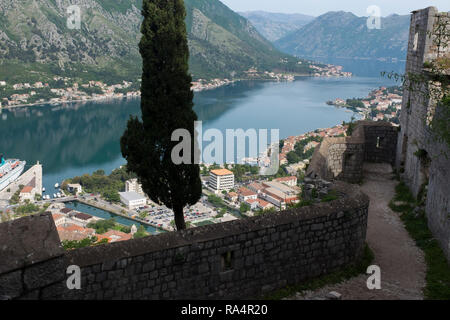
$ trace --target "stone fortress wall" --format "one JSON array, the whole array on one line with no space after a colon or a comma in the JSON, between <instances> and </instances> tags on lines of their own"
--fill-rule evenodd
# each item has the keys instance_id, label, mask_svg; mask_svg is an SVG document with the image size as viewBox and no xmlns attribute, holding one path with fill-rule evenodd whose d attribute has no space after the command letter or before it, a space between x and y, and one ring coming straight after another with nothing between
<instances>
[{"instance_id":1,"label":"stone fortress wall","mask_svg":"<svg viewBox=\"0 0 450 320\"><path fill-rule=\"evenodd\" d=\"M402 174L402 178L411 189L414 195L418 196L427 183L428 188L425 210L427 214L430 229L438 240L449 261L450 259L450 149L446 144L438 140L430 129L428 118L432 116L438 116L439 112L426 83L419 85L413 82L411 91L409 85L405 86L400 122L401 128L399 135L396 162L396 166ZM447 46L437 47L436 34L438 24L447 24L447 31L450 27L450 12L440 13L434 6L425 9L413 12L411 19L411 24L407 56L406 75L412 74L426 77L426 70L424 70L424 63L433 61L439 57L450 57L450 39L444 39ZM420 151L423 157L417 156Z\"/></svg>"},{"instance_id":2,"label":"stone fortress wall","mask_svg":"<svg viewBox=\"0 0 450 320\"><path fill-rule=\"evenodd\" d=\"M430 117L439 116L440 112L426 81L416 81L411 88L409 82L405 83L399 129L386 122L375 122L359 121L351 137L326 138L316 150L307 172L307 176L318 177L328 180L342 180L354 183L361 181L363 162L381 162L390 163L402 174L402 178L417 198L426 193L425 210L427 214L429 227L445 252L450 262L450 148L436 137L430 128ZM424 63L443 57L450 57L450 39L445 39L446 44L439 47L436 43L437 25L447 23L447 31L450 27L450 12L441 13L434 7L412 12L406 68L405 75L426 79L427 74ZM450 75L447 69L446 77Z\"/></svg>"},{"instance_id":3,"label":"stone fortress wall","mask_svg":"<svg viewBox=\"0 0 450 320\"><path fill-rule=\"evenodd\" d=\"M343 197L334 201L262 216L211 225L139 239L68 251L62 248L51 216L45 214L28 217L0 224L0 297L7 299L231 299L256 298L280 288L331 272L356 261L363 253L366 235L369 199L357 187L338 181L333 187ZM66 270L71 264L81 267L81 290L69 290L66 285L67 277Z\"/></svg>"},{"instance_id":4,"label":"stone fortress wall","mask_svg":"<svg viewBox=\"0 0 450 320\"><path fill-rule=\"evenodd\" d=\"M310 164L307 170L306 175L310 177L319 177L328 180L341 180L353 183L357 183L361 181L363 176L363 162L384 162L394 164L398 134L397 129L389 123L385 122L358 121L351 136L347 137L331 137L325 138L321 144L315 151Z\"/></svg>"}]
</instances>

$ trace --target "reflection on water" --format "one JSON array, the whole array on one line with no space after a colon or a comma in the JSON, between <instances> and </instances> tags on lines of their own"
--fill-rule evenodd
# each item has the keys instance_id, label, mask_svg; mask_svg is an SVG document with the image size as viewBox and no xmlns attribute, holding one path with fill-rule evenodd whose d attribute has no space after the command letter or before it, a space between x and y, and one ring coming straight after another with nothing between
<instances>
[{"instance_id":1,"label":"reflection on water","mask_svg":"<svg viewBox=\"0 0 450 320\"><path fill-rule=\"evenodd\" d=\"M20 158L32 164L39 160L44 165L44 186L51 193L52 186L66 178L103 169L107 172L125 163L121 155L119 141L130 115L140 115L140 100L136 99L66 104L59 106L36 106L2 111L0 121L0 153L5 153L8 158ZM352 113L325 105L325 101L337 98L348 98L365 96L371 89L387 83L387 79L375 78L301 78L291 83L259 82L240 82L214 90L196 93L195 98L195 110L205 129L213 127L223 131L228 128L280 129L280 138L298 134L318 128L329 127L350 120Z\"/></svg>"}]
</instances>

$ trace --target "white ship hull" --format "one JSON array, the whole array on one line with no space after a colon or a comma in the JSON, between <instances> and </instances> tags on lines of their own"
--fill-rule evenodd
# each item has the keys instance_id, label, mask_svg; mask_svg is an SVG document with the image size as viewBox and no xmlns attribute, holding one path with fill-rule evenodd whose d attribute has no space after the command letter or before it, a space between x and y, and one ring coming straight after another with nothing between
<instances>
[{"instance_id":1,"label":"white ship hull","mask_svg":"<svg viewBox=\"0 0 450 320\"><path fill-rule=\"evenodd\" d=\"M18 166L12 170L8 172L1 178L0 179L0 191L2 191L6 188L12 183L17 180L17 179L22 173L25 167L25 163L23 160Z\"/></svg>"}]
</instances>

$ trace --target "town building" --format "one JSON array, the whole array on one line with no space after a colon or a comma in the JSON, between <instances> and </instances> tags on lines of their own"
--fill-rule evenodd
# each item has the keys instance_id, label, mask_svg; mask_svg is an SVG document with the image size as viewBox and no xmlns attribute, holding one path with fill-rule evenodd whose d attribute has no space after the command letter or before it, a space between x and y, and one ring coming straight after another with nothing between
<instances>
[{"instance_id":1,"label":"town building","mask_svg":"<svg viewBox=\"0 0 450 320\"><path fill-rule=\"evenodd\" d=\"M257 199L258 203L258 207L259 209L266 210L270 209L274 207L274 205L268 202L261 199Z\"/></svg>"},{"instance_id":2,"label":"town building","mask_svg":"<svg viewBox=\"0 0 450 320\"><path fill-rule=\"evenodd\" d=\"M257 182L252 182L246 187L250 190L258 194L263 191L265 187L261 184Z\"/></svg>"},{"instance_id":3,"label":"town building","mask_svg":"<svg viewBox=\"0 0 450 320\"><path fill-rule=\"evenodd\" d=\"M224 191L228 191L234 188L234 173L226 169L218 169L216 170L211 170L209 180L209 187L217 193Z\"/></svg>"},{"instance_id":4,"label":"town building","mask_svg":"<svg viewBox=\"0 0 450 320\"><path fill-rule=\"evenodd\" d=\"M102 235L102 236L107 237L111 243L116 242L131 240L133 237L131 233L127 233L129 234L119 231L115 230L111 230L103 234Z\"/></svg>"},{"instance_id":5,"label":"town building","mask_svg":"<svg viewBox=\"0 0 450 320\"><path fill-rule=\"evenodd\" d=\"M60 239L62 241L68 240L66 241L78 241L94 236L95 232L95 230L90 228L85 228L81 226L73 224L64 224L57 227L57 231Z\"/></svg>"},{"instance_id":6,"label":"town building","mask_svg":"<svg viewBox=\"0 0 450 320\"><path fill-rule=\"evenodd\" d=\"M270 209L274 207L274 205L264 200L260 199L250 199L246 201L245 202L250 205L252 211L253 210L257 210L261 209L262 210L266 210Z\"/></svg>"},{"instance_id":7,"label":"town building","mask_svg":"<svg viewBox=\"0 0 450 320\"><path fill-rule=\"evenodd\" d=\"M61 226L59 225L64 225L66 222L66 216L62 214L54 213L53 212L52 217L53 219L56 227Z\"/></svg>"},{"instance_id":8,"label":"town building","mask_svg":"<svg viewBox=\"0 0 450 320\"><path fill-rule=\"evenodd\" d=\"M259 197L269 202L278 207L283 208L288 204L295 203L299 202L298 194L299 190L296 186L292 187L280 182L276 181L268 181L261 183L266 187ZM295 179L290 179L289 182L295 181Z\"/></svg>"},{"instance_id":9,"label":"town building","mask_svg":"<svg viewBox=\"0 0 450 320\"><path fill-rule=\"evenodd\" d=\"M131 179L126 181L125 184L125 192L134 192L139 194L144 195L144 193L142 187L142 183L141 185L138 181L138 179L134 178L136 179Z\"/></svg>"},{"instance_id":10,"label":"town building","mask_svg":"<svg viewBox=\"0 0 450 320\"><path fill-rule=\"evenodd\" d=\"M291 176L287 177L283 177L274 179L274 181L282 183L289 186L297 186L297 180L298 180L296 176Z\"/></svg>"},{"instance_id":11,"label":"town building","mask_svg":"<svg viewBox=\"0 0 450 320\"><path fill-rule=\"evenodd\" d=\"M147 201L146 197L141 194L139 194L135 192L120 192L119 195L122 203L126 205L128 209L133 210L140 207L145 206Z\"/></svg>"},{"instance_id":12,"label":"town building","mask_svg":"<svg viewBox=\"0 0 450 320\"><path fill-rule=\"evenodd\" d=\"M233 202L236 202L238 200L239 196L236 192L229 192L226 196L227 199Z\"/></svg>"},{"instance_id":13,"label":"town building","mask_svg":"<svg viewBox=\"0 0 450 320\"><path fill-rule=\"evenodd\" d=\"M241 187L238 191L239 196L239 200L244 202L251 199L256 200L258 197L257 193L254 192L244 187Z\"/></svg>"},{"instance_id":14,"label":"town building","mask_svg":"<svg viewBox=\"0 0 450 320\"><path fill-rule=\"evenodd\" d=\"M79 184L68 184L67 188L69 192L73 193L78 194L82 193L82 186Z\"/></svg>"},{"instance_id":15,"label":"town building","mask_svg":"<svg viewBox=\"0 0 450 320\"><path fill-rule=\"evenodd\" d=\"M244 202L249 205L251 210L253 211L257 209L258 207L258 201L255 199L249 199Z\"/></svg>"},{"instance_id":16,"label":"town building","mask_svg":"<svg viewBox=\"0 0 450 320\"><path fill-rule=\"evenodd\" d=\"M73 221L73 222L82 226L86 226L88 224L97 220L96 218L90 215L83 213L75 211L71 211L69 214L69 216Z\"/></svg>"},{"instance_id":17,"label":"town building","mask_svg":"<svg viewBox=\"0 0 450 320\"><path fill-rule=\"evenodd\" d=\"M284 199L284 194L276 189L272 188L266 188L259 196L266 201L271 203L276 207L281 209L285 209L286 207L286 203Z\"/></svg>"},{"instance_id":18,"label":"town building","mask_svg":"<svg viewBox=\"0 0 450 320\"><path fill-rule=\"evenodd\" d=\"M35 192L33 187L31 186L26 186L21 190L20 195L20 201L23 202L29 200L27 201L32 201L34 200Z\"/></svg>"},{"instance_id":19,"label":"town building","mask_svg":"<svg viewBox=\"0 0 450 320\"><path fill-rule=\"evenodd\" d=\"M67 208L63 208L59 211L63 214L68 214L73 211L73 209Z\"/></svg>"}]
</instances>

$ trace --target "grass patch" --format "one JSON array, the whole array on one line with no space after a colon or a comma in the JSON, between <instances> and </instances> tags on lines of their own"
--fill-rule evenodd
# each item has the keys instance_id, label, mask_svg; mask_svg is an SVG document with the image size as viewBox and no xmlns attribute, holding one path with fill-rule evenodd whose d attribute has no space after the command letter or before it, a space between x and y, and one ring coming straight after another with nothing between
<instances>
[{"instance_id":1,"label":"grass patch","mask_svg":"<svg viewBox=\"0 0 450 320\"><path fill-rule=\"evenodd\" d=\"M206 221L197 222L199 223L194 223L194 225L198 227L201 226L214 224L215 223L209 220L204 220Z\"/></svg>"},{"instance_id":2,"label":"grass patch","mask_svg":"<svg viewBox=\"0 0 450 320\"><path fill-rule=\"evenodd\" d=\"M266 300L279 300L293 295L299 292L318 289L328 285L337 284L357 276L361 274L366 273L367 269L372 263L374 259L374 254L367 244L365 244L363 255L359 261L326 275L321 276L304 282L300 284L284 288L262 297Z\"/></svg>"},{"instance_id":3,"label":"grass patch","mask_svg":"<svg viewBox=\"0 0 450 320\"><path fill-rule=\"evenodd\" d=\"M414 204L416 201L415 197L414 197L409 189L404 182L400 182L396 187L395 189L396 193L394 199L395 201L399 201L408 202Z\"/></svg>"},{"instance_id":4,"label":"grass patch","mask_svg":"<svg viewBox=\"0 0 450 320\"><path fill-rule=\"evenodd\" d=\"M396 188L396 194L393 200L402 201L409 201L404 205L394 206L392 200L390 205L391 209L402 214L400 217L404 224L406 229L410 235L415 241L417 246L424 252L427 267L426 278L426 285L423 292L425 299L434 300L450 300L450 268L443 251L429 229L425 211L414 212L416 201L405 184L402 181Z\"/></svg>"},{"instance_id":5,"label":"grass patch","mask_svg":"<svg viewBox=\"0 0 450 320\"><path fill-rule=\"evenodd\" d=\"M336 191L334 190L331 191L325 196L321 199L321 202L330 202L338 199L339 197Z\"/></svg>"}]
</instances>

